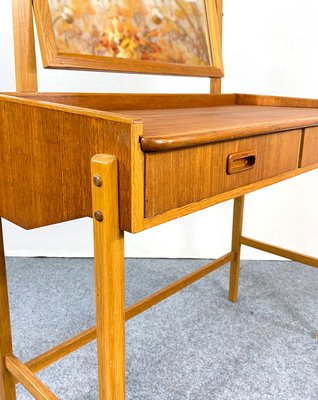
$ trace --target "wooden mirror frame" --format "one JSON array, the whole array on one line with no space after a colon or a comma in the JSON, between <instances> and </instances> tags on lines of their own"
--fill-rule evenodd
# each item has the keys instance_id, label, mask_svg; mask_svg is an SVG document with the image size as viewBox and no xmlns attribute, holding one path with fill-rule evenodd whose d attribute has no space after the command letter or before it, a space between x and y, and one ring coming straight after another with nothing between
<instances>
[{"instance_id":1,"label":"wooden mirror frame","mask_svg":"<svg viewBox=\"0 0 318 400\"><path fill-rule=\"evenodd\" d=\"M91 55L75 54L58 52L51 17L48 0L33 0L33 5L44 68L67 69L104 71L127 72L153 74L196 76L216 78L224 77L221 44L221 37L218 14L215 0L203 0L204 4L204 11L206 15L207 44L210 57L213 61L213 66L195 66L171 63L139 60Z\"/></svg>"}]
</instances>

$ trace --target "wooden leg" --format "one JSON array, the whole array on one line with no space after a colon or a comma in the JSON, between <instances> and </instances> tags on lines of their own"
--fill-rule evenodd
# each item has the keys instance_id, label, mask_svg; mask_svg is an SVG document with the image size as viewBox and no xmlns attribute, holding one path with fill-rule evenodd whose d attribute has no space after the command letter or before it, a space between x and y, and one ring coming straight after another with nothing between
<instances>
[{"instance_id":1,"label":"wooden leg","mask_svg":"<svg viewBox=\"0 0 318 400\"><path fill-rule=\"evenodd\" d=\"M125 400L125 315L124 292L124 235L119 226L118 185L118 163L116 157L105 155L96 155L92 160L92 177L93 181L92 194L94 229L95 273L96 299L96 317L99 387L99 400Z\"/></svg>"},{"instance_id":2,"label":"wooden leg","mask_svg":"<svg viewBox=\"0 0 318 400\"><path fill-rule=\"evenodd\" d=\"M244 196L234 199L233 227L232 236L232 249L235 253L234 259L231 263L230 275L229 296L229 300L236 303L238 296L239 277L240 271L240 263L241 245L240 241L242 234L243 217L244 203Z\"/></svg>"},{"instance_id":3,"label":"wooden leg","mask_svg":"<svg viewBox=\"0 0 318 400\"><path fill-rule=\"evenodd\" d=\"M13 378L6 368L5 363L5 356L11 354L12 354L12 347L11 330L10 319L7 284L5 260L2 230L2 224L0 218L0 359L0 400L14 400L16 399L14 378Z\"/></svg>"}]
</instances>

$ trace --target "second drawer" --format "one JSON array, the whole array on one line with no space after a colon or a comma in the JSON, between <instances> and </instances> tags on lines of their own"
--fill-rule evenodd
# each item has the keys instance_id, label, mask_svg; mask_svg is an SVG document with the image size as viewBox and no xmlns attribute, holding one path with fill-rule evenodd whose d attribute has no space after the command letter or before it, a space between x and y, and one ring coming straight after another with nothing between
<instances>
[{"instance_id":1,"label":"second drawer","mask_svg":"<svg viewBox=\"0 0 318 400\"><path fill-rule=\"evenodd\" d=\"M180 149L171 151L146 154L145 205L145 217L151 217L182 206L268 178L296 169L298 165L301 136L301 130L290 131L210 144L202 146Z\"/></svg>"},{"instance_id":2,"label":"second drawer","mask_svg":"<svg viewBox=\"0 0 318 400\"><path fill-rule=\"evenodd\" d=\"M303 167L318 163L318 127L314 127L310 128L306 128L304 134L301 162L301 167Z\"/></svg>"}]
</instances>

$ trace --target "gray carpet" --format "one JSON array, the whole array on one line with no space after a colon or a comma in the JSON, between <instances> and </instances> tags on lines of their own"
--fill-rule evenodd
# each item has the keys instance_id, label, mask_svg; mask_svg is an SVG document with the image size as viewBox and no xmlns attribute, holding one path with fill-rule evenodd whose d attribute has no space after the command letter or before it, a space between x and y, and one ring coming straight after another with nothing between
<instances>
[{"instance_id":1,"label":"gray carpet","mask_svg":"<svg viewBox=\"0 0 318 400\"><path fill-rule=\"evenodd\" d=\"M318 270L288 262L251 262L243 262L241 277L240 298L236 305L227 301L228 275L229 270L226 266L127 323L127 400L288 400L318 400L318 340L314 337L318 327ZM7 262L13 330L14 352L24 361L42 352L86 328L94 324L93 260L81 259L8 258ZM93 342L40 373L41 379L62 399L97 399L96 348ZM129 259L126 264L127 305L132 303L168 283L202 265L205 260L151 260ZM22 388L18 386L18 400L32 399Z\"/></svg>"}]
</instances>

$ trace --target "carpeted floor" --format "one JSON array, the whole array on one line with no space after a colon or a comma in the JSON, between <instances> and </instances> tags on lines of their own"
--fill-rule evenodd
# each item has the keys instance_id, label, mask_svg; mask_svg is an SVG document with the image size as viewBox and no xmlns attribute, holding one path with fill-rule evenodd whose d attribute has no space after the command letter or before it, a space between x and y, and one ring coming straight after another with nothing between
<instances>
[{"instance_id":1,"label":"carpeted floor","mask_svg":"<svg viewBox=\"0 0 318 400\"><path fill-rule=\"evenodd\" d=\"M318 341L315 337L318 327L318 270L288 262L243 261L239 303L233 304L227 301L228 275L230 269L226 266L127 323L127 400L318 400ZM14 353L24 361L44 351L94 324L93 260L83 259L8 258L7 262L13 330ZM41 379L62 399L97 399L96 346L93 342L40 373ZM205 260L162 260L128 259L126 265L126 300L128 305L202 265ZM18 386L18 400L32 399L22 388Z\"/></svg>"}]
</instances>

